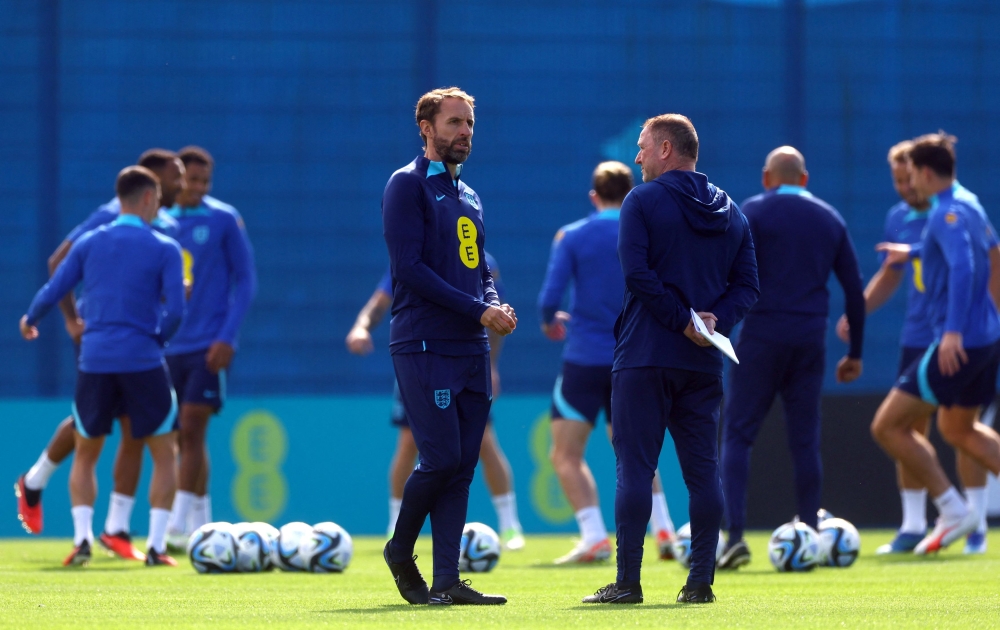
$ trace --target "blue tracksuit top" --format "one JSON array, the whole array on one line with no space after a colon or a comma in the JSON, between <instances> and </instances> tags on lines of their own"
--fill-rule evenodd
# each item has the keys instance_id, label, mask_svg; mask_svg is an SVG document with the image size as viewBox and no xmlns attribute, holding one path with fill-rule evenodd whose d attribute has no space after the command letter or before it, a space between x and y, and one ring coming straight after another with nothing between
<instances>
[{"instance_id":1,"label":"blue tracksuit top","mask_svg":"<svg viewBox=\"0 0 1000 630\"><path fill-rule=\"evenodd\" d=\"M910 265L897 267L905 273L903 281L908 288L906 311L899 344L906 348L926 348L934 341L933 328L925 317L927 295L924 286L921 271L921 259L913 259ZM887 214L883 238L885 242L905 243L912 245L920 243L929 214L929 210L919 211L908 205L904 200L891 207ZM880 263L884 262L885 254L879 254Z\"/></svg>"},{"instance_id":2,"label":"blue tracksuit top","mask_svg":"<svg viewBox=\"0 0 1000 630\"><path fill-rule=\"evenodd\" d=\"M563 360L576 364L591 366L610 366L614 360L615 339L613 329L621 307L625 284L617 252L620 209L607 209L563 227L555 234L545 279L537 301L543 322L551 323L562 302L567 285L572 284L568 310L572 318L567 324L567 339L563 354Z\"/></svg>"},{"instance_id":3,"label":"blue tracksuit top","mask_svg":"<svg viewBox=\"0 0 1000 630\"><path fill-rule=\"evenodd\" d=\"M962 333L964 347L971 348L988 346L1000 339L1000 319L988 289L990 270L989 250L998 243L995 233L977 197L957 184L932 198L932 206L921 244L914 252L922 257L922 274L927 296L925 316L932 326L937 340L946 332Z\"/></svg>"},{"instance_id":4,"label":"blue tracksuit top","mask_svg":"<svg viewBox=\"0 0 1000 630\"><path fill-rule=\"evenodd\" d=\"M746 318L742 334L789 343L824 343L829 311L829 294L827 283L832 270L845 291L845 310L851 330L849 357L861 358L865 311L863 284L856 253L844 222L836 210L800 186L782 186L749 199L741 205L754 239L758 271L760 297Z\"/></svg>"},{"instance_id":5,"label":"blue tracksuit top","mask_svg":"<svg viewBox=\"0 0 1000 630\"><path fill-rule=\"evenodd\" d=\"M505 297L505 289L498 264L493 256L488 252L483 251L493 279L495 288L499 301L503 304ZM391 296L392 294L392 279L391 268L387 268L379 282L376 289L381 291Z\"/></svg>"},{"instance_id":6,"label":"blue tracksuit top","mask_svg":"<svg viewBox=\"0 0 1000 630\"><path fill-rule=\"evenodd\" d=\"M28 311L28 321L33 325L73 287L82 280L84 293L89 297L87 318L81 345L79 370L90 373L121 373L145 371L159 367L163 362L162 345L178 330L184 311L184 290L180 247L175 241L155 232L136 215L122 215L111 223L88 232L76 240L69 253L49 282L38 291Z\"/></svg>"},{"instance_id":7,"label":"blue tracksuit top","mask_svg":"<svg viewBox=\"0 0 1000 630\"><path fill-rule=\"evenodd\" d=\"M66 236L65 240L71 243L76 242L82 235L103 225L109 224L118 218L121 208L119 199L116 197L110 201L100 206ZM165 208L161 208L156 219L152 222L151 227L157 231L173 238L176 234L178 223L170 216ZM77 311L80 317L86 321L85 308L85 293L79 291L77 298Z\"/></svg>"},{"instance_id":8,"label":"blue tracksuit top","mask_svg":"<svg viewBox=\"0 0 1000 630\"><path fill-rule=\"evenodd\" d=\"M420 156L392 175L387 183L382 200L383 231L388 250L393 280L393 301L390 328L390 354L428 351L444 355L460 356L489 352L489 346L485 329L479 321L489 305L500 305L491 272L483 254L485 241L482 205L478 195L461 180L453 180L445 165Z\"/></svg>"},{"instance_id":9,"label":"blue tracksuit top","mask_svg":"<svg viewBox=\"0 0 1000 630\"><path fill-rule=\"evenodd\" d=\"M206 195L197 208L182 208L176 205L168 212L178 224L175 238L182 247L185 275L192 287L184 321L165 349L167 356L205 350L215 341L222 341L232 346L236 345L239 330L256 292L257 281L252 249L242 219L234 207Z\"/></svg>"},{"instance_id":10,"label":"blue tracksuit top","mask_svg":"<svg viewBox=\"0 0 1000 630\"><path fill-rule=\"evenodd\" d=\"M668 171L656 179L633 189L625 199L621 211L618 251L626 287L622 310L615 327L617 343L614 358L614 370L643 367L675 368L722 375L722 353L713 347L702 348L684 336L683 332L691 318L689 311L710 312L718 317L717 330L727 335L754 304L759 293L753 240L745 217L724 191L709 183L705 174L689 171Z\"/></svg>"}]
</instances>

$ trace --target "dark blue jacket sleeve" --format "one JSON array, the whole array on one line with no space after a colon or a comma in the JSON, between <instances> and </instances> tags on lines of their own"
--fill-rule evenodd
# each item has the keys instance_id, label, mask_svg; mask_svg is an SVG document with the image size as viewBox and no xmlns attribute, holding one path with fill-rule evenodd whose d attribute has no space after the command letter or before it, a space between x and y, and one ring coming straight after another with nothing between
<instances>
[{"instance_id":1,"label":"dark blue jacket sleeve","mask_svg":"<svg viewBox=\"0 0 1000 630\"><path fill-rule=\"evenodd\" d=\"M478 322L489 306L486 302L459 290L446 282L423 262L425 201L418 181L412 176L398 174L389 180L384 193L382 208L384 235L387 245L393 277L416 294L436 304L472 318ZM485 285L489 267L483 263L484 272L483 277ZM492 289L492 276L488 282Z\"/></svg>"},{"instance_id":2,"label":"dark blue jacket sleeve","mask_svg":"<svg viewBox=\"0 0 1000 630\"><path fill-rule=\"evenodd\" d=\"M493 269L485 258L482 263L483 271L484 300L488 305L501 306L502 285L500 281L499 267Z\"/></svg>"},{"instance_id":3,"label":"dark blue jacket sleeve","mask_svg":"<svg viewBox=\"0 0 1000 630\"><path fill-rule=\"evenodd\" d=\"M727 280L727 287L724 293L712 306L710 310L717 318L716 329L723 331L729 331L741 321L756 302L759 296L759 286L754 243L747 219L738 209L734 208L733 219L739 218L742 223L744 235L729 272Z\"/></svg>"},{"instance_id":4,"label":"dark blue jacket sleeve","mask_svg":"<svg viewBox=\"0 0 1000 630\"><path fill-rule=\"evenodd\" d=\"M850 330L850 344L848 356L857 359L861 358L866 311L863 282L855 249L849 235L845 229L841 244L835 257L833 269L836 276L843 289L845 298L845 312Z\"/></svg>"},{"instance_id":5,"label":"dark blue jacket sleeve","mask_svg":"<svg viewBox=\"0 0 1000 630\"><path fill-rule=\"evenodd\" d=\"M217 338L231 346L235 345L240 327L249 309L257 289L257 279L252 250L248 236L236 216L231 215L227 221L227 228L223 242L223 250L232 273L231 280L233 286L226 318Z\"/></svg>"},{"instance_id":6,"label":"dark blue jacket sleeve","mask_svg":"<svg viewBox=\"0 0 1000 630\"><path fill-rule=\"evenodd\" d=\"M572 275L572 258L570 247L565 241L564 233L560 230L553 241L548 265L543 285L538 297L538 306L542 321L546 324L552 323L555 314L560 308L566 288Z\"/></svg>"},{"instance_id":7,"label":"dark blue jacket sleeve","mask_svg":"<svg viewBox=\"0 0 1000 630\"><path fill-rule=\"evenodd\" d=\"M183 280L183 264L179 246L175 243L166 243L163 248L164 253L161 274L161 283L163 295L163 302L160 323L159 342L162 347L176 332L180 325L183 318L185 305L185 292Z\"/></svg>"},{"instance_id":8,"label":"dark blue jacket sleeve","mask_svg":"<svg viewBox=\"0 0 1000 630\"><path fill-rule=\"evenodd\" d=\"M391 270L387 269L376 287L376 289L392 297L393 290L392 289L392 279Z\"/></svg>"},{"instance_id":9,"label":"dark blue jacket sleeve","mask_svg":"<svg viewBox=\"0 0 1000 630\"><path fill-rule=\"evenodd\" d=\"M630 194L623 203L620 216L618 252L626 286L631 293L644 305L663 326L675 332L683 332L691 318L688 307L682 303L676 292L665 286L648 262L649 242L649 233L641 205L635 194Z\"/></svg>"},{"instance_id":10,"label":"dark blue jacket sleeve","mask_svg":"<svg viewBox=\"0 0 1000 630\"><path fill-rule=\"evenodd\" d=\"M949 269L948 278L948 301L944 332L961 332L965 327L972 301L972 288L974 269L973 251L971 239L965 218L959 214L950 212L933 214L927 226L932 237L937 240L941 247ZM953 223L946 223L944 218L950 216L957 217Z\"/></svg>"},{"instance_id":11,"label":"dark blue jacket sleeve","mask_svg":"<svg viewBox=\"0 0 1000 630\"><path fill-rule=\"evenodd\" d=\"M109 223L117 218L115 214L102 209L98 209L91 214L83 222L78 225L66 236L65 240L71 242L75 242L84 234L101 226Z\"/></svg>"},{"instance_id":12,"label":"dark blue jacket sleeve","mask_svg":"<svg viewBox=\"0 0 1000 630\"><path fill-rule=\"evenodd\" d=\"M34 325L56 304L82 280L83 274L83 258L87 245L88 239L84 239L74 243L69 253L59 266L51 278L36 294L27 312L29 325Z\"/></svg>"}]
</instances>

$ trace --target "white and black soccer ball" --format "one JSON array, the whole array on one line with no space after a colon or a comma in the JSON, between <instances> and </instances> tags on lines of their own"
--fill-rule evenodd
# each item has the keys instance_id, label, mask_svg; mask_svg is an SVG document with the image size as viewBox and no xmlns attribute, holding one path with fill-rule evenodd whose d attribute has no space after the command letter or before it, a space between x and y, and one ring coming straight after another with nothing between
<instances>
[{"instance_id":1,"label":"white and black soccer ball","mask_svg":"<svg viewBox=\"0 0 1000 630\"><path fill-rule=\"evenodd\" d=\"M306 571L317 573L338 573L344 571L350 563L353 553L353 543L350 535L340 526L332 522L324 522L314 525L310 534L303 537L300 543L299 554Z\"/></svg>"},{"instance_id":2,"label":"white and black soccer ball","mask_svg":"<svg viewBox=\"0 0 1000 630\"><path fill-rule=\"evenodd\" d=\"M266 571L272 568L271 551L271 540L268 533L253 523L240 523L233 526L232 531L236 541L237 551L237 570L241 572L257 572Z\"/></svg>"},{"instance_id":3,"label":"white and black soccer ball","mask_svg":"<svg viewBox=\"0 0 1000 630\"><path fill-rule=\"evenodd\" d=\"M187 552L192 565L198 573L225 573L237 571L237 543L230 524L221 522L206 524L197 529L189 538Z\"/></svg>"},{"instance_id":4,"label":"white and black soccer ball","mask_svg":"<svg viewBox=\"0 0 1000 630\"><path fill-rule=\"evenodd\" d=\"M821 565L835 567L849 567L854 563L860 553L860 535L858 531L850 522L840 518L830 518L819 524L818 533L820 544Z\"/></svg>"},{"instance_id":5,"label":"white and black soccer ball","mask_svg":"<svg viewBox=\"0 0 1000 630\"><path fill-rule=\"evenodd\" d=\"M770 561L777 570L783 572L794 571L798 572L811 570L817 566L821 560L819 542L819 537L816 531L806 524L799 521L794 521L785 524L776 529L771 536L768 547Z\"/></svg>"},{"instance_id":6,"label":"white and black soccer ball","mask_svg":"<svg viewBox=\"0 0 1000 630\"><path fill-rule=\"evenodd\" d=\"M675 539L673 544L674 558L685 568L690 570L691 532L691 526L689 521L675 532ZM726 542L724 534L720 530L716 553L716 562L722 556L725 550Z\"/></svg>"},{"instance_id":7,"label":"white and black soccer ball","mask_svg":"<svg viewBox=\"0 0 1000 630\"><path fill-rule=\"evenodd\" d=\"M276 544L272 545L271 558L274 565L284 571L303 571L307 569L299 552L302 541L312 533L312 526L303 522L290 522L280 528Z\"/></svg>"},{"instance_id":8,"label":"white and black soccer ball","mask_svg":"<svg viewBox=\"0 0 1000 630\"><path fill-rule=\"evenodd\" d=\"M466 524L460 543L459 572L487 572L492 570L498 562L501 554L501 545L499 537L495 531L485 524L473 522Z\"/></svg>"}]
</instances>

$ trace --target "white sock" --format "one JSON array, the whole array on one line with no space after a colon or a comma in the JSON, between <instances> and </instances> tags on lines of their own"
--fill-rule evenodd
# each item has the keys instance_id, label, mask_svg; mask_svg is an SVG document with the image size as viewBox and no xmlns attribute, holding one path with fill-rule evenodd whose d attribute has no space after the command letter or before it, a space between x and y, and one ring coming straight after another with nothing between
<instances>
[{"instance_id":1,"label":"white sock","mask_svg":"<svg viewBox=\"0 0 1000 630\"><path fill-rule=\"evenodd\" d=\"M25 475L25 485L27 489L35 491L44 490L51 476L59 466L50 460L46 448L37 461Z\"/></svg>"},{"instance_id":2,"label":"white sock","mask_svg":"<svg viewBox=\"0 0 1000 630\"><path fill-rule=\"evenodd\" d=\"M389 502L389 516L388 533L391 537L395 529L396 523L400 510L402 502L402 498L390 497Z\"/></svg>"},{"instance_id":3,"label":"white sock","mask_svg":"<svg viewBox=\"0 0 1000 630\"><path fill-rule=\"evenodd\" d=\"M578 510L575 515L581 534L582 542L587 545L591 545L601 541L607 539L608 535L600 508L596 505Z\"/></svg>"},{"instance_id":4,"label":"white sock","mask_svg":"<svg viewBox=\"0 0 1000 630\"><path fill-rule=\"evenodd\" d=\"M654 533L664 530L673 535L675 531L674 525L669 514L667 503L663 492L652 492L652 502L651 521Z\"/></svg>"},{"instance_id":5,"label":"white sock","mask_svg":"<svg viewBox=\"0 0 1000 630\"><path fill-rule=\"evenodd\" d=\"M147 547L161 553L165 553L166 549L165 542L165 537L168 520L170 519L171 511L159 508L152 508L150 511L150 519L149 532L147 540Z\"/></svg>"},{"instance_id":6,"label":"white sock","mask_svg":"<svg viewBox=\"0 0 1000 630\"><path fill-rule=\"evenodd\" d=\"M933 499L935 505L942 516L948 519L956 520L963 518L969 509L964 499L952 485L951 487L939 496Z\"/></svg>"},{"instance_id":7,"label":"white sock","mask_svg":"<svg viewBox=\"0 0 1000 630\"><path fill-rule=\"evenodd\" d=\"M201 497L197 497L191 508L188 519L186 533L190 534L211 521L209 517L210 507L210 499L209 494Z\"/></svg>"},{"instance_id":8,"label":"white sock","mask_svg":"<svg viewBox=\"0 0 1000 630\"><path fill-rule=\"evenodd\" d=\"M903 513L903 518L900 532L914 534L925 535L927 530L926 509L926 503L927 493L926 489L912 490L914 489L903 489L900 491Z\"/></svg>"},{"instance_id":9,"label":"white sock","mask_svg":"<svg viewBox=\"0 0 1000 630\"><path fill-rule=\"evenodd\" d=\"M170 518L168 527L172 533L184 533L186 529L188 515L192 505L197 499L196 495L190 492L178 490L175 494L171 512L169 511Z\"/></svg>"},{"instance_id":10,"label":"white sock","mask_svg":"<svg viewBox=\"0 0 1000 630\"><path fill-rule=\"evenodd\" d=\"M509 529L514 529L519 532L522 532L517 513L516 498L514 491L509 493L492 497L492 501L498 518L499 529L501 533Z\"/></svg>"},{"instance_id":11,"label":"white sock","mask_svg":"<svg viewBox=\"0 0 1000 630\"><path fill-rule=\"evenodd\" d=\"M969 504L970 509L976 512L980 520L976 531L980 533L985 533L987 529L987 494L986 487L965 488L965 494Z\"/></svg>"},{"instance_id":12,"label":"white sock","mask_svg":"<svg viewBox=\"0 0 1000 630\"><path fill-rule=\"evenodd\" d=\"M202 505L204 512L205 523L213 522L212 504L211 495L207 492L202 498Z\"/></svg>"},{"instance_id":13,"label":"white sock","mask_svg":"<svg viewBox=\"0 0 1000 630\"><path fill-rule=\"evenodd\" d=\"M130 520L131 514L135 501L134 497L127 496L116 492L112 492L110 498L109 509L105 525L105 532L112 534L116 534L121 532L130 533Z\"/></svg>"},{"instance_id":14,"label":"white sock","mask_svg":"<svg viewBox=\"0 0 1000 630\"><path fill-rule=\"evenodd\" d=\"M85 505L71 507L71 512L74 525L74 545L78 546L85 540L91 543L94 541L94 537L92 528L93 512L93 507Z\"/></svg>"}]
</instances>

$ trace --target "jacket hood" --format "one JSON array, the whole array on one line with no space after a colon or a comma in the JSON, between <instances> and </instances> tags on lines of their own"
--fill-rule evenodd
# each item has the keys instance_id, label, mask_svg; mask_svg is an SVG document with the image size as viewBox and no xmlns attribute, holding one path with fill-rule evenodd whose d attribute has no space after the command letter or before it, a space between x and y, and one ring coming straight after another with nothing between
<instances>
[{"instance_id":1,"label":"jacket hood","mask_svg":"<svg viewBox=\"0 0 1000 630\"><path fill-rule=\"evenodd\" d=\"M687 222L697 233L723 233L728 229L734 205L726 193L709 182L706 176L700 172L675 170L666 172L653 181L666 188L680 207Z\"/></svg>"}]
</instances>

